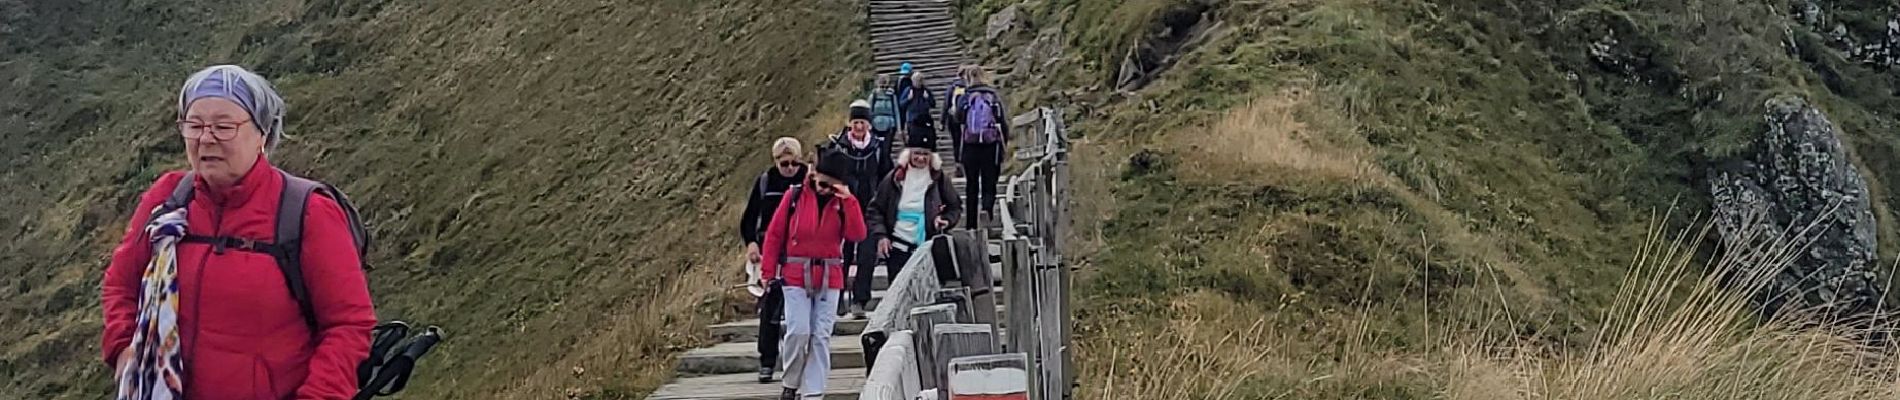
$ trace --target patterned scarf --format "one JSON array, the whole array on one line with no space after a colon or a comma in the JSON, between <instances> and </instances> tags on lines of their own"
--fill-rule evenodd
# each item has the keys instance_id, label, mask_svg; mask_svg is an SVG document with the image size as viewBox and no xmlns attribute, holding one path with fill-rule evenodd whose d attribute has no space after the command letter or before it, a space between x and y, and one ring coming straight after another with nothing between
<instances>
[{"instance_id":1,"label":"patterned scarf","mask_svg":"<svg viewBox=\"0 0 1900 400\"><path fill-rule=\"evenodd\" d=\"M145 228L146 237L150 238L153 250L151 259L143 273L139 309L132 341L120 355L117 364L116 378L118 385L116 400L170 400L183 398L184 365L180 352L181 341L177 323L179 310L176 250L186 231L186 210L182 208L156 216Z\"/></svg>"}]
</instances>

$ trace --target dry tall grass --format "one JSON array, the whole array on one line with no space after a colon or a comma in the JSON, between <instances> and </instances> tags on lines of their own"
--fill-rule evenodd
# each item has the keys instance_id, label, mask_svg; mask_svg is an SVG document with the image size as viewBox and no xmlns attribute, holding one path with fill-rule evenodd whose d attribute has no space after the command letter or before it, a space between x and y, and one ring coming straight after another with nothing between
<instances>
[{"instance_id":1,"label":"dry tall grass","mask_svg":"<svg viewBox=\"0 0 1900 400\"><path fill-rule=\"evenodd\" d=\"M1502 399L1877 399L1900 398L1900 363L1889 354L1891 349L1872 346L1861 340L1881 326L1814 325L1801 314L1759 318L1749 299L1808 243L1808 232L1750 232L1765 237L1756 248L1729 249L1704 267L1695 263L1696 242L1706 234L1707 228L1697 232L1683 231L1671 237L1654 232L1638 256L1638 271L1627 280L1595 341L1583 349L1546 356L1516 349L1504 355L1477 349L1455 355L1453 388L1496 388L1476 382L1514 381L1511 391L1457 390L1449 398L1477 400Z\"/></svg>"},{"instance_id":2,"label":"dry tall grass","mask_svg":"<svg viewBox=\"0 0 1900 400\"><path fill-rule=\"evenodd\" d=\"M1434 345L1408 349L1381 347L1376 333L1363 337L1353 327L1381 317L1378 311L1300 321L1274 315L1255 305L1203 291L1173 300L1170 320L1144 328L1137 323L1111 327L1082 343L1085 398L1198 399L1277 398L1442 398L1458 400L1761 399L1900 399L1900 363L1887 348L1866 344L1875 327L1811 324L1802 316L1760 317L1748 299L1804 246L1806 232L1755 232L1765 238L1757 248L1729 249L1714 259L1697 258L1708 229L1674 232L1652 231L1593 341L1576 347L1551 347L1533 338L1500 336L1495 332L1444 329Z\"/></svg>"},{"instance_id":3,"label":"dry tall grass","mask_svg":"<svg viewBox=\"0 0 1900 400\"><path fill-rule=\"evenodd\" d=\"M1083 377L1094 382L1078 394L1084 398L1114 399L1118 398L1163 399L1193 398L1222 399L1236 398L1234 389L1250 378L1265 371L1271 355L1280 353L1285 342L1274 338L1266 319L1242 317L1230 303L1207 298L1204 293L1179 300L1170 306L1180 316L1158 331L1114 330L1097 340L1082 342L1084 354L1100 354L1105 356L1081 364Z\"/></svg>"},{"instance_id":4,"label":"dry tall grass","mask_svg":"<svg viewBox=\"0 0 1900 400\"><path fill-rule=\"evenodd\" d=\"M1294 86L1236 108L1212 126L1178 134L1181 144L1205 156L1183 158L1191 172L1198 172L1210 177L1256 177L1261 173L1292 173L1362 183L1389 183L1390 176L1371 161L1367 145L1349 133L1348 123L1315 102L1314 90Z\"/></svg>"}]
</instances>

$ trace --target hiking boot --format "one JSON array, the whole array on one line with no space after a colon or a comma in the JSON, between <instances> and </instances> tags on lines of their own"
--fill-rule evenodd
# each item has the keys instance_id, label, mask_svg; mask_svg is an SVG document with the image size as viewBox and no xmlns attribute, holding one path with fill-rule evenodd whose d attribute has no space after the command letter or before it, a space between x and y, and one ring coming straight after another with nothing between
<instances>
[{"instance_id":1,"label":"hiking boot","mask_svg":"<svg viewBox=\"0 0 1900 400\"><path fill-rule=\"evenodd\" d=\"M759 371L758 382L763 384L764 383L769 383L773 381L774 373L774 367L761 367Z\"/></svg>"},{"instance_id":2,"label":"hiking boot","mask_svg":"<svg viewBox=\"0 0 1900 400\"><path fill-rule=\"evenodd\" d=\"M779 397L780 400L799 400L800 397L795 389L785 388Z\"/></svg>"},{"instance_id":3,"label":"hiking boot","mask_svg":"<svg viewBox=\"0 0 1900 400\"><path fill-rule=\"evenodd\" d=\"M863 304L857 304L855 303L850 305L850 312L852 320L861 320L866 318L866 311Z\"/></svg>"}]
</instances>

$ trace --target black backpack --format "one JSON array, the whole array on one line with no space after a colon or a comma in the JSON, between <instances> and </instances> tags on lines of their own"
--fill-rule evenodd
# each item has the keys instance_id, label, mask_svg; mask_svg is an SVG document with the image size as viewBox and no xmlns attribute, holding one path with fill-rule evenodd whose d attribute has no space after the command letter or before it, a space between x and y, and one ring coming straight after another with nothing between
<instances>
[{"instance_id":1,"label":"black backpack","mask_svg":"<svg viewBox=\"0 0 1900 400\"><path fill-rule=\"evenodd\" d=\"M360 260L365 260L372 240L359 212L342 191L329 184L296 176L284 171L272 169L284 178L284 189L279 201L275 224L275 243L230 237L214 237L187 235L182 242L210 244L216 254L232 249L270 255L278 266L292 296L298 303L303 317L314 333L317 324L301 264L303 219L310 195L319 194L334 200L344 212ZM367 399L374 396L395 394L405 387L414 363L442 339L443 334L438 327L430 326L413 338L409 338L410 325L401 321L378 323L373 329L370 355L358 367L358 393L354 399ZM164 203L152 212L153 217L175 210L187 207L194 193L195 173L187 172ZM397 347L404 348L400 353L390 353ZM367 260L362 267L368 270Z\"/></svg>"}]
</instances>

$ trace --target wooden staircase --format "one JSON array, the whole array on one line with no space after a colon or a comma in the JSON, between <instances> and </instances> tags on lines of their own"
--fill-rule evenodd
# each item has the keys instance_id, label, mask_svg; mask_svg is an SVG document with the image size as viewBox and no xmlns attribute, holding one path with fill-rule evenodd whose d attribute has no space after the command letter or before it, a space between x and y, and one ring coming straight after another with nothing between
<instances>
[{"instance_id":1,"label":"wooden staircase","mask_svg":"<svg viewBox=\"0 0 1900 400\"><path fill-rule=\"evenodd\" d=\"M961 39L957 35L951 0L869 0L868 26L875 70L878 74L895 74L903 63L910 62L914 70L925 74L927 87L938 97L953 80L956 70L964 62ZM777 399L782 390L779 382L757 383L758 360L757 337L759 320L754 318L709 326L712 336L722 342L714 346L690 350L681 355L677 368L679 378L650 394L648 400L760 400ZM858 399L866 375L864 353L859 335L865 327L865 321L840 318L835 326L831 342L832 369L827 386L826 399ZM939 126L938 152L944 158L946 170L955 171L956 156L951 134ZM885 268L875 268L872 301L874 308L890 283ZM937 99L939 103L931 116L939 116L945 99ZM992 243L991 254L1000 254L1000 243ZM954 184L962 195L963 180L959 177ZM901 152L902 137L893 139ZM1000 268L1000 260L992 260L994 269Z\"/></svg>"}]
</instances>

